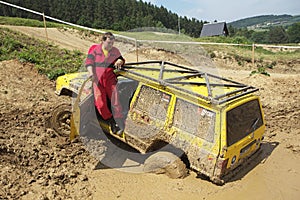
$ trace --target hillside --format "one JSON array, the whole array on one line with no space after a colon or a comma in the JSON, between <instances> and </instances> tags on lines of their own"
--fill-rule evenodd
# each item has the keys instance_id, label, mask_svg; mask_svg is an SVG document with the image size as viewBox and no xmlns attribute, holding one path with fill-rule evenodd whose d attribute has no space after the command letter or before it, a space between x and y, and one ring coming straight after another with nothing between
<instances>
[{"instance_id":1,"label":"hillside","mask_svg":"<svg viewBox=\"0 0 300 200\"><path fill-rule=\"evenodd\" d=\"M254 29L269 28L275 26L287 26L297 22L300 22L300 15L293 16L291 15L263 15L259 16L251 17L243 19L241 19L230 23L228 24L232 26L235 28L245 28Z\"/></svg>"}]
</instances>

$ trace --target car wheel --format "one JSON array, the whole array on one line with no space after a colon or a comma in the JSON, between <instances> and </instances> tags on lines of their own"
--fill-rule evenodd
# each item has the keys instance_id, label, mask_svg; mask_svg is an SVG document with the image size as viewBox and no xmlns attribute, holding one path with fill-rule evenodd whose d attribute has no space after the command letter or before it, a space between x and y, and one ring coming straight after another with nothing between
<instances>
[{"instance_id":1,"label":"car wheel","mask_svg":"<svg viewBox=\"0 0 300 200\"><path fill-rule=\"evenodd\" d=\"M63 103L54 108L52 115L50 119L50 124L52 129L53 129L59 134L63 136L69 136L70 126L70 121L72 113L72 107L70 104L64 103Z\"/></svg>"}]
</instances>

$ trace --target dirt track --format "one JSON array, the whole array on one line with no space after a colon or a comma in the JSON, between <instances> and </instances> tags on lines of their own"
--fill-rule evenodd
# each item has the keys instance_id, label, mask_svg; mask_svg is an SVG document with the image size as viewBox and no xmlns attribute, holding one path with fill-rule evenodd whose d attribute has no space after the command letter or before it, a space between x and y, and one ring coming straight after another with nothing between
<instances>
[{"instance_id":1,"label":"dirt track","mask_svg":"<svg viewBox=\"0 0 300 200\"><path fill-rule=\"evenodd\" d=\"M16 61L5 61L0 63L0 77L1 81L0 88L0 160L0 199L271 199L275 200L280 199L295 200L299 198L300 192L300 96L300 74L289 74L271 73L271 77L260 75L249 77L249 72L238 68L227 70L221 67L217 70L224 76L260 88L260 94L263 104L267 125L265 140L262 146L263 154L231 181L223 186L217 186L206 180L198 178L193 171L186 179L171 179L163 175L124 172L122 169L100 168L97 160L89 153L81 142L70 143L67 138L56 135L51 129L46 128L45 123L55 105L60 102L69 102L68 98L57 97L54 93L54 83L37 73L33 66L23 65ZM67 41L77 41L73 46L83 50L88 47L91 42L84 42L75 35L70 34ZM56 29L48 29L49 38L55 38L55 42L65 48L68 46L63 44L64 38L59 36ZM128 59L134 61L134 54L129 50L127 54ZM42 34L44 29L38 29L29 34ZM160 52L161 59L164 59L164 54ZM21 31L28 32L25 27Z\"/></svg>"}]
</instances>

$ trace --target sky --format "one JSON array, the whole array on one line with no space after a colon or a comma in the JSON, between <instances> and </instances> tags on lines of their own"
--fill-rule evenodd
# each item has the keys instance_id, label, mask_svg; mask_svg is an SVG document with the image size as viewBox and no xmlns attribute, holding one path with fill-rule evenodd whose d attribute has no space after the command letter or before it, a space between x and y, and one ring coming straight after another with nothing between
<instances>
[{"instance_id":1,"label":"sky","mask_svg":"<svg viewBox=\"0 0 300 200\"><path fill-rule=\"evenodd\" d=\"M276 15L286 14L293 15L300 15L300 0L238 0L142 0L145 2L149 2L159 7L162 6L168 10L181 16L186 16L189 18L195 18L199 20L205 21L212 22L216 20L219 22L230 22L245 18L257 16L262 15L267 15L271 14Z\"/></svg>"}]
</instances>

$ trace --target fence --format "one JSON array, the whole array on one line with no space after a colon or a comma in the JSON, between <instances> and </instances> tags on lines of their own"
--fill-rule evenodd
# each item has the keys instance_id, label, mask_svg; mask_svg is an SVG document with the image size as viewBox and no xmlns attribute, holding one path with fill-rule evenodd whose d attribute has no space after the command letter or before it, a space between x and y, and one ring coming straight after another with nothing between
<instances>
[{"instance_id":1,"label":"fence","mask_svg":"<svg viewBox=\"0 0 300 200\"><path fill-rule=\"evenodd\" d=\"M201 46L208 45L229 46L235 46L252 47L252 64L254 67L255 61L255 48L257 47L270 48L291 49L300 49L300 46L278 46L274 45L258 44L251 44L253 45L245 44L221 43L201 42L197 42L175 41L170 41L148 40L139 40L135 38L130 37L118 34L115 34L116 37L119 38L129 41L135 46L136 55L136 59L138 62L139 52L139 45L144 44L154 44L185 45L192 45ZM19 6L9 3L2 1L0 1L0 3L8 6L26 11L38 15L42 16L44 23L45 30L45 34L48 41L48 37L46 23L46 19L47 19L60 23L75 27L82 29L91 31L99 33L104 33L104 31L75 24L58 19L48 16L43 13L39 12Z\"/></svg>"}]
</instances>

